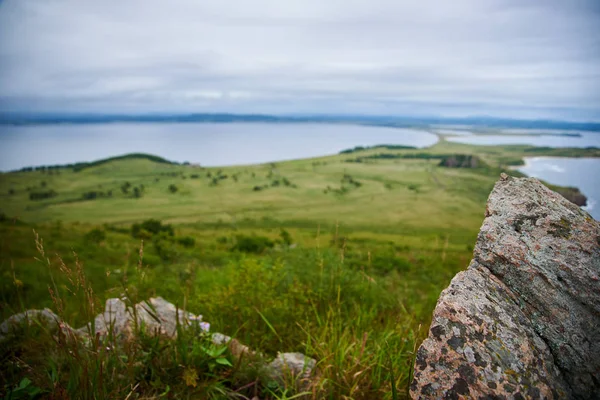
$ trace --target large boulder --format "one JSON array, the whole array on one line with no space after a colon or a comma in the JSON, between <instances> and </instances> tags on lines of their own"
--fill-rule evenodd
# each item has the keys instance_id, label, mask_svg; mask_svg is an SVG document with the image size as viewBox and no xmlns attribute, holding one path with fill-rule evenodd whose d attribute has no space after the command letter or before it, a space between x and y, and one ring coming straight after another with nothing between
<instances>
[{"instance_id":1,"label":"large boulder","mask_svg":"<svg viewBox=\"0 0 600 400\"><path fill-rule=\"evenodd\" d=\"M532 178L515 179L503 174L489 197L484 220L469 268L455 276L448 288L442 292L434 313L429 335L418 350L411 389L412 398L482 398L497 399L546 398L550 399L565 398L590 399L600 397L600 224L584 211Z\"/></svg>"}]
</instances>

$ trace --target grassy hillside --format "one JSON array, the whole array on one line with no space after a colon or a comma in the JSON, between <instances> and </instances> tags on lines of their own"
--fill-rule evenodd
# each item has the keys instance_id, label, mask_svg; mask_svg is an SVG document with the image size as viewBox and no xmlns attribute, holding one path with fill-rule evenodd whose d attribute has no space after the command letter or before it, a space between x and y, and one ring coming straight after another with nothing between
<instances>
[{"instance_id":1,"label":"grassy hillside","mask_svg":"<svg viewBox=\"0 0 600 400\"><path fill-rule=\"evenodd\" d=\"M0 249L2 318L26 308L59 307L66 321L79 327L89 319L90 307L99 310L106 298L126 295L134 300L159 295L205 317L214 330L239 338L242 342L271 356L278 351L300 351L319 360L320 380L308 398L392 398L392 387L406 396L415 347L425 335L437 297L456 272L467 267L482 218L487 196L501 172L527 155L600 156L597 149L538 149L526 146L478 147L443 141L426 150L388 147L364 149L322 158L243 167L213 168L172 164L161 159L137 155L77 166L0 174ZM237 367L201 376L201 386L186 385L181 368L167 375L163 369L153 370L154 378L143 376L115 360L115 380L105 389L112 398L126 397L132 385L139 384L134 398L151 398L167 392L176 397L220 397L235 390L251 398L251 388L266 398L285 398L291 394L266 382L248 386L252 382ZM48 396L56 396L57 387L69 393L70 383L23 367L15 359L26 360L43 370L53 363L21 348L3 350L1 378L6 392L27 377ZM65 271L82 269L95 296L91 305L82 301ZM78 377L72 360L64 356L63 377ZM102 397L95 386L90 388L90 397ZM61 299L59 303L48 294L50 286ZM185 364L186 368L202 373L201 367ZM175 357L166 361L178 365L183 362ZM471 166L475 168L450 168L443 165Z\"/></svg>"}]
</instances>

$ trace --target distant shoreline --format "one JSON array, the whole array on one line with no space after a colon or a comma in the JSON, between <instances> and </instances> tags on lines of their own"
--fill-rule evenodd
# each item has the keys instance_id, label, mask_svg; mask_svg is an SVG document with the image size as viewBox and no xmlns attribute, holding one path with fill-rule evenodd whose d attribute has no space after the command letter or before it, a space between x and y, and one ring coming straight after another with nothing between
<instances>
[{"instance_id":1,"label":"distant shoreline","mask_svg":"<svg viewBox=\"0 0 600 400\"><path fill-rule=\"evenodd\" d=\"M303 115L233 114L226 113L162 114L142 114L130 115L108 114L53 114L19 113L0 113L0 125L30 125L75 124L120 123L130 122L139 123L157 123L161 122L180 123L234 123L238 122L285 123L347 123L376 126L403 127L407 128L416 127L438 128L442 126L462 126L467 125L482 128L554 129L565 130L600 131L600 122L591 121L587 122L560 121L548 120L527 120L504 118L480 117L449 118L428 116L422 117L392 116L340 115Z\"/></svg>"}]
</instances>

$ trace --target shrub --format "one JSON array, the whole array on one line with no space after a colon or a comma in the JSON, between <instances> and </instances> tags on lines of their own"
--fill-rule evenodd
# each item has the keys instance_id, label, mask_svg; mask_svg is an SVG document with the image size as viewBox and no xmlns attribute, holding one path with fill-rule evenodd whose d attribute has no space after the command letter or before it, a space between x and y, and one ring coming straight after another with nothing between
<instances>
[{"instance_id":1,"label":"shrub","mask_svg":"<svg viewBox=\"0 0 600 400\"><path fill-rule=\"evenodd\" d=\"M289 232L286 230L282 228L280 232L280 236L282 241L285 245L290 246L292 243L292 238Z\"/></svg>"},{"instance_id":2,"label":"shrub","mask_svg":"<svg viewBox=\"0 0 600 400\"><path fill-rule=\"evenodd\" d=\"M105 240L106 238L106 234L104 230L97 228L92 229L92 230L85 234L84 239L87 241L95 243L99 243Z\"/></svg>"},{"instance_id":3,"label":"shrub","mask_svg":"<svg viewBox=\"0 0 600 400\"><path fill-rule=\"evenodd\" d=\"M133 237L138 238L141 231L143 230L147 232L152 235L155 235L163 232L168 236L174 236L174 231L172 225L168 224L163 225L161 221L154 219L149 219L139 224L133 224L131 231Z\"/></svg>"},{"instance_id":4,"label":"shrub","mask_svg":"<svg viewBox=\"0 0 600 400\"><path fill-rule=\"evenodd\" d=\"M195 243L195 238L194 238L190 236L185 236L177 239L177 242L183 246L187 248L189 248L194 247Z\"/></svg>"},{"instance_id":5,"label":"shrub","mask_svg":"<svg viewBox=\"0 0 600 400\"><path fill-rule=\"evenodd\" d=\"M35 201L48 199L56 196L57 194L58 193L53 190L48 190L50 191L36 192L31 192L29 196L30 200Z\"/></svg>"},{"instance_id":6,"label":"shrub","mask_svg":"<svg viewBox=\"0 0 600 400\"><path fill-rule=\"evenodd\" d=\"M352 185L356 187L359 187L363 185L358 181L354 180L352 176L348 174L344 174L344 175L341 181L343 183L341 184L347 183Z\"/></svg>"},{"instance_id":7,"label":"shrub","mask_svg":"<svg viewBox=\"0 0 600 400\"><path fill-rule=\"evenodd\" d=\"M121 185L121 189L124 194L127 194L130 187L131 187L131 183L127 181L125 183Z\"/></svg>"},{"instance_id":8,"label":"shrub","mask_svg":"<svg viewBox=\"0 0 600 400\"><path fill-rule=\"evenodd\" d=\"M163 262L171 262L177 259L178 255L177 249L174 245L172 238L168 234L164 233L160 233L160 234L153 238L153 244L156 251L158 255Z\"/></svg>"},{"instance_id":9,"label":"shrub","mask_svg":"<svg viewBox=\"0 0 600 400\"><path fill-rule=\"evenodd\" d=\"M248 253L252 253L259 254L264 253L268 249L274 247L274 242L268 238L263 236L258 236L254 235L250 236L244 235L236 235L236 243L231 250L238 251Z\"/></svg>"},{"instance_id":10,"label":"shrub","mask_svg":"<svg viewBox=\"0 0 600 400\"><path fill-rule=\"evenodd\" d=\"M99 197L103 197L104 195L104 193L100 191L91 191L83 193L82 198L85 200L93 200Z\"/></svg>"},{"instance_id":11,"label":"shrub","mask_svg":"<svg viewBox=\"0 0 600 400\"><path fill-rule=\"evenodd\" d=\"M178 187L174 184L170 184L172 185L169 185L168 190L172 193L176 193L178 191Z\"/></svg>"}]
</instances>

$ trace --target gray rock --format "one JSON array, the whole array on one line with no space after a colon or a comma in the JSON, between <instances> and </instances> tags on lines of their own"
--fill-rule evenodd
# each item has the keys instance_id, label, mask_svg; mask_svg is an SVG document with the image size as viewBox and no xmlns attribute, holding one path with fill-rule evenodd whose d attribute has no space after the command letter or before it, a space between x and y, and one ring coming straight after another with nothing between
<instances>
[{"instance_id":1,"label":"gray rock","mask_svg":"<svg viewBox=\"0 0 600 400\"><path fill-rule=\"evenodd\" d=\"M42 310L38 310L34 309L13 315L0 324L0 342L7 340L11 335L16 334L27 325L37 324L51 334L57 334L61 329L64 334L70 334L79 335L76 331L67 324L58 316L49 309L46 308Z\"/></svg>"},{"instance_id":2,"label":"gray rock","mask_svg":"<svg viewBox=\"0 0 600 400\"><path fill-rule=\"evenodd\" d=\"M149 300L136 304L136 308L138 317L138 323L143 324L148 331L157 333L169 337L175 337L177 334L177 324L184 329L195 324L201 326L203 330L208 331L208 323L202 323L202 316L191 313L180 309L178 311L176 306L160 297L156 297Z\"/></svg>"},{"instance_id":3,"label":"gray rock","mask_svg":"<svg viewBox=\"0 0 600 400\"><path fill-rule=\"evenodd\" d=\"M96 317L94 323L94 334L105 336L111 333L116 337L121 338L128 337L135 328L135 322L141 327L145 328L148 332L168 337L177 337L177 325L184 329L196 325L202 330L208 332L209 324L202 321L202 316L179 309L173 304L160 297L156 297L139 303L135 305L135 313L133 308L127 306L123 300L115 298L107 299L105 306L105 311ZM79 330L92 330L90 325Z\"/></svg>"},{"instance_id":4,"label":"gray rock","mask_svg":"<svg viewBox=\"0 0 600 400\"><path fill-rule=\"evenodd\" d=\"M128 324L130 320L130 316L126 304L120 299L116 298L106 299L104 312L95 317L94 324L88 327L80 328L80 331L84 331L88 333L93 329L94 333L103 336L108 335L111 331L117 336L124 335L128 328Z\"/></svg>"},{"instance_id":5,"label":"gray rock","mask_svg":"<svg viewBox=\"0 0 600 400\"><path fill-rule=\"evenodd\" d=\"M469 268L455 277L448 288L442 292L435 310L428 338L423 342L416 357L414 379L410 389L412 398L446 398L499 396L503 398L569 398L592 399L600 396L600 224L576 206L531 178L515 179L503 175L489 197L484 220Z\"/></svg>"},{"instance_id":6,"label":"gray rock","mask_svg":"<svg viewBox=\"0 0 600 400\"><path fill-rule=\"evenodd\" d=\"M315 371L316 360L306 356L301 353L278 353L277 357L267 366L271 378L283 386L287 386L291 382L301 390L305 390L309 387Z\"/></svg>"}]
</instances>

